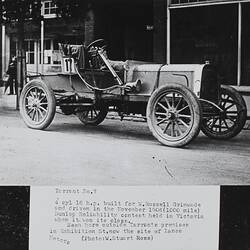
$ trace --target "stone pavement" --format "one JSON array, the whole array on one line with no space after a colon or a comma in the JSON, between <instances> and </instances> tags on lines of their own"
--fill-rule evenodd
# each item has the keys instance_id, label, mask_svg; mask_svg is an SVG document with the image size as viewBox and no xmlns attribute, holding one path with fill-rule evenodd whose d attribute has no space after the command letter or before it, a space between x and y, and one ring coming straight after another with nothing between
<instances>
[{"instance_id":1,"label":"stone pavement","mask_svg":"<svg viewBox=\"0 0 250 250\"><path fill-rule=\"evenodd\" d=\"M4 88L2 87L0 87L0 109L16 109L16 95L8 95L4 94ZM7 90L7 94L9 91L10 90Z\"/></svg>"}]
</instances>

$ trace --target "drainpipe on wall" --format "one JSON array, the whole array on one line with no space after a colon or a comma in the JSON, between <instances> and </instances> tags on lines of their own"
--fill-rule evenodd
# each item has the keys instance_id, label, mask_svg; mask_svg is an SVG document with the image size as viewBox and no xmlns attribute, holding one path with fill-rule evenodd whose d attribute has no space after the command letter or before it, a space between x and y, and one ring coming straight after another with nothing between
<instances>
[{"instance_id":1,"label":"drainpipe on wall","mask_svg":"<svg viewBox=\"0 0 250 250\"><path fill-rule=\"evenodd\" d=\"M5 46L6 48L5 43L5 25L2 25L2 56L1 60L2 66L1 73L1 77L3 77L5 70L6 66L5 61Z\"/></svg>"},{"instance_id":2,"label":"drainpipe on wall","mask_svg":"<svg viewBox=\"0 0 250 250\"><path fill-rule=\"evenodd\" d=\"M41 23L41 49L40 47L41 51L41 74L45 73L44 72L44 20L42 20Z\"/></svg>"},{"instance_id":3,"label":"drainpipe on wall","mask_svg":"<svg viewBox=\"0 0 250 250\"><path fill-rule=\"evenodd\" d=\"M238 6L238 50L237 54L238 52L237 65L237 86L240 86L241 82L241 47L242 43L241 45L242 37L242 26L241 28L242 22L242 5L239 1Z\"/></svg>"},{"instance_id":4,"label":"drainpipe on wall","mask_svg":"<svg viewBox=\"0 0 250 250\"><path fill-rule=\"evenodd\" d=\"M167 64L170 64L170 11L169 7L170 3L170 0L167 0L167 16L166 14L167 18L167 30L166 35L167 33L167 37L166 42L167 40L166 48L167 46L166 53L166 60Z\"/></svg>"},{"instance_id":5,"label":"drainpipe on wall","mask_svg":"<svg viewBox=\"0 0 250 250\"><path fill-rule=\"evenodd\" d=\"M24 20L20 19L18 21L17 33L18 41L18 45L17 64L17 75L16 94L16 109L19 110L19 100L21 92L22 89L25 83L25 60L24 43Z\"/></svg>"}]
</instances>

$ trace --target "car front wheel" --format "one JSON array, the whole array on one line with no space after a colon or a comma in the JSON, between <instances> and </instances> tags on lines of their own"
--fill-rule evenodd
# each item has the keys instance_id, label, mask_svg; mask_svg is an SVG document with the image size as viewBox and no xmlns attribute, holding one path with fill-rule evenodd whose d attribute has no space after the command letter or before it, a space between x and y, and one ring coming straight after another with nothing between
<instances>
[{"instance_id":1,"label":"car front wheel","mask_svg":"<svg viewBox=\"0 0 250 250\"><path fill-rule=\"evenodd\" d=\"M198 100L194 94L186 87L182 85L175 83L171 83L159 88L160 89L155 90L149 100L147 107L147 120L149 128L156 139L163 144L168 146L175 147L181 147L186 145L192 141L198 134L200 130L201 114L201 108Z\"/></svg>"}]
</instances>

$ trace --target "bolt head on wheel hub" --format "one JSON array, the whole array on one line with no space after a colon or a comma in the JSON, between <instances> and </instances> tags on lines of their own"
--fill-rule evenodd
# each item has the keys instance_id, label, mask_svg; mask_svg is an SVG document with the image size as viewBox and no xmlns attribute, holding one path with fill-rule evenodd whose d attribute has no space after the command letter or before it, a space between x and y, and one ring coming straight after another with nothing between
<instances>
[{"instance_id":1,"label":"bolt head on wheel hub","mask_svg":"<svg viewBox=\"0 0 250 250\"><path fill-rule=\"evenodd\" d=\"M178 114L176 110L175 109L171 109L167 112L166 117L167 119L171 121L176 121L178 117Z\"/></svg>"},{"instance_id":2,"label":"bolt head on wheel hub","mask_svg":"<svg viewBox=\"0 0 250 250\"><path fill-rule=\"evenodd\" d=\"M28 97L28 106L32 108L39 108L40 106L40 100L39 99L30 97L29 99Z\"/></svg>"}]
</instances>

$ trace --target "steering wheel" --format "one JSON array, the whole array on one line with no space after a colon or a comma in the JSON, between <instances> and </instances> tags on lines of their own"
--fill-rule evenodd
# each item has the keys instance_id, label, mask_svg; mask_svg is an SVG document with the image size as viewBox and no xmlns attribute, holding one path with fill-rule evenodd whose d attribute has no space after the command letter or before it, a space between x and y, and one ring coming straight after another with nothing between
<instances>
[{"instance_id":1,"label":"steering wheel","mask_svg":"<svg viewBox=\"0 0 250 250\"><path fill-rule=\"evenodd\" d=\"M99 39L92 42L87 46L86 50L88 54L89 58L89 62L92 66L91 67L98 69L102 68L102 67L104 64L102 60L98 54L98 51L102 50L104 52L106 51L106 47L107 47L106 43L104 39Z\"/></svg>"},{"instance_id":2,"label":"steering wheel","mask_svg":"<svg viewBox=\"0 0 250 250\"><path fill-rule=\"evenodd\" d=\"M107 44L106 46L106 41L103 39L98 39L94 41L89 44L86 49L87 51L91 51L90 50L91 47L95 47L102 48L102 49L106 48Z\"/></svg>"}]
</instances>

